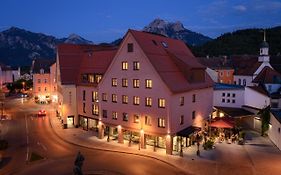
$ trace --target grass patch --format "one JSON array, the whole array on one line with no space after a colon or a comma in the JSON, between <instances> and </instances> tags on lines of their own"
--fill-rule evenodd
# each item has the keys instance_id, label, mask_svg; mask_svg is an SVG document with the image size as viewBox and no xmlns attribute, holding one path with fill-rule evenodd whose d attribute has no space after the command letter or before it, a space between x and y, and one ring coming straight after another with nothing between
<instances>
[{"instance_id":1,"label":"grass patch","mask_svg":"<svg viewBox=\"0 0 281 175\"><path fill-rule=\"evenodd\" d=\"M8 142L5 140L0 140L0 150L3 150L8 148Z\"/></svg>"},{"instance_id":2,"label":"grass patch","mask_svg":"<svg viewBox=\"0 0 281 175\"><path fill-rule=\"evenodd\" d=\"M31 162L44 159L45 158L40 155L36 153L32 152L30 158L30 162Z\"/></svg>"}]
</instances>

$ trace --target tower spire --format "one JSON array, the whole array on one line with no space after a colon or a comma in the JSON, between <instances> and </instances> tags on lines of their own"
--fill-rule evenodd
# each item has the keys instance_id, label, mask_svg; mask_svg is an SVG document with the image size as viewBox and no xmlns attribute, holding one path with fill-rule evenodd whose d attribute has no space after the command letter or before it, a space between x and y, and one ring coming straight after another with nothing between
<instances>
[{"instance_id":1,"label":"tower spire","mask_svg":"<svg viewBox=\"0 0 281 175\"><path fill-rule=\"evenodd\" d=\"M264 40L262 41L266 41L266 31L265 28L263 34L264 32Z\"/></svg>"}]
</instances>

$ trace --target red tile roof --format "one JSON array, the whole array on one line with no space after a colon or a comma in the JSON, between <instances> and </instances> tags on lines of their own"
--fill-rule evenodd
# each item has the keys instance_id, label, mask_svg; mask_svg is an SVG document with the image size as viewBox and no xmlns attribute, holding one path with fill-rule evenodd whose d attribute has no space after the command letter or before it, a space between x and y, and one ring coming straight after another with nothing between
<instances>
[{"instance_id":1,"label":"red tile roof","mask_svg":"<svg viewBox=\"0 0 281 175\"><path fill-rule=\"evenodd\" d=\"M263 68L261 72L257 75L253 81L253 83L266 84L280 84L281 82L281 74L276 71L270 67L267 66Z\"/></svg>"},{"instance_id":2,"label":"red tile roof","mask_svg":"<svg viewBox=\"0 0 281 175\"><path fill-rule=\"evenodd\" d=\"M104 74L106 70L114 56L117 50L115 47L109 46L87 45L62 44L58 46L58 54L61 77L62 84L76 84L80 82L81 74L84 73L97 73Z\"/></svg>"},{"instance_id":3,"label":"red tile roof","mask_svg":"<svg viewBox=\"0 0 281 175\"><path fill-rule=\"evenodd\" d=\"M145 32L142 32L133 30L129 30L127 34L131 33L146 55L162 79L166 84L172 92L180 92L209 87L213 86L213 82L205 71L206 67L199 63L185 43L179 40L173 39L158 35ZM204 77L203 81L199 81L200 77L198 71L202 71ZM189 77L194 74L193 78Z\"/></svg>"}]
</instances>

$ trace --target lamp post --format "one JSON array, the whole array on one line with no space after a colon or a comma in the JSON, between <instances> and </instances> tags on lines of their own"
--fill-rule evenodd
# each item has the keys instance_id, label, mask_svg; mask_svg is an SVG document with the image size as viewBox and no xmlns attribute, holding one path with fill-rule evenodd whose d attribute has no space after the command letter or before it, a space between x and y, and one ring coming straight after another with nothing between
<instances>
[{"instance_id":1,"label":"lamp post","mask_svg":"<svg viewBox=\"0 0 281 175\"><path fill-rule=\"evenodd\" d=\"M23 91L25 91L25 82L23 80L22 85L23 89L22 87Z\"/></svg>"}]
</instances>

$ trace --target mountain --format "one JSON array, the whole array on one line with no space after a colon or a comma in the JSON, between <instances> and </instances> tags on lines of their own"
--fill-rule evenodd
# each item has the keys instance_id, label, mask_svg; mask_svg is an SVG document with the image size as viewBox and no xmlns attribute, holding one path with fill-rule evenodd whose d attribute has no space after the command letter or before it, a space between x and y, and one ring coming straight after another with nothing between
<instances>
[{"instance_id":1,"label":"mountain","mask_svg":"<svg viewBox=\"0 0 281 175\"><path fill-rule=\"evenodd\" d=\"M208 55L210 56L231 55L258 55L260 46L263 40L263 33L264 29L258 28L254 29L250 29L238 30L230 33L226 33L215 39L204 44L200 46L191 47L191 49L196 56L200 57ZM281 26L266 29L266 40L269 44L269 51L270 55L275 56L281 56Z\"/></svg>"},{"instance_id":2,"label":"mountain","mask_svg":"<svg viewBox=\"0 0 281 175\"><path fill-rule=\"evenodd\" d=\"M31 32L23 29L12 27L4 31L0 32L0 62L7 65L16 66L27 66L31 65L31 60L37 57L51 59L55 59L56 53L56 45L62 43L88 44L93 44L92 42L85 39L77 35L73 34L66 38L59 39L53 36L47 35L41 33L37 33Z\"/></svg>"},{"instance_id":3,"label":"mountain","mask_svg":"<svg viewBox=\"0 0 281 175\"><path fill-rule=\"evenodd\" d=\"M144 27L143 31L160 34L171 38L178 39L183 41L187 44L191 46L196 46L201 45L207 42L212 40L212 39L199 33L194 32L189 30L184 27L182 23L178 21L176 22L168 22L158 18L158 19L153 20L149 25Z\"/></svg>"}]
</instances>

